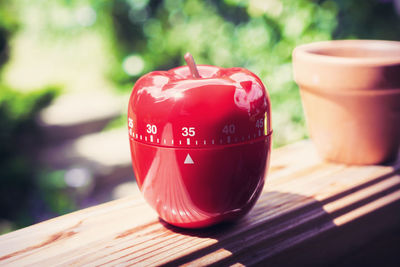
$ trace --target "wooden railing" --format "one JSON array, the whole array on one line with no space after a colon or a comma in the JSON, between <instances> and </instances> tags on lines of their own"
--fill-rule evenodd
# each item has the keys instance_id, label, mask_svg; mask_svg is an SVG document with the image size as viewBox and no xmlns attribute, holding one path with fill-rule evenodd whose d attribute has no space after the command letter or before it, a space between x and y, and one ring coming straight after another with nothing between
<instances>
[{"instance_id":1,"label":"wooden railing","mask_svg":"<svg viewBox=\"0 0 400 267\"><path fill-rule=\"evenodd\" d=\"M165 264L172 266L186 264L194 266L215 264L220 265L251 265L260 264L279 265L320 264L331 263L342 256L350 253L379 235L399 226L400 218L400 163L376 166L350 166L325 162L320 159L309 141L302 141L273 151L271 164L264 190L256 205L246 217L235 223L220 225L208 229L186 230L177 228L160 221L157 215L144 201L141 197L129 197L79 211L31 226L0 237L0 265L20 266L31 265L43 266L66 265L131 265L148 266Z\"/></svg>"}]
</instances>

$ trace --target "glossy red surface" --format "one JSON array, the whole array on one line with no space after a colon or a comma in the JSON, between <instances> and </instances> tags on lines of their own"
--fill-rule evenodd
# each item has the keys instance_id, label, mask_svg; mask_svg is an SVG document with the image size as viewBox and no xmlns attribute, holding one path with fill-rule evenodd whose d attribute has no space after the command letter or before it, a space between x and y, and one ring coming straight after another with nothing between
<instances>
[{"instance_id":1,"label":"glossy red surface","mask_svg":"<svg viewBox=\"0 0 400 267\"><path fill-rule=\"evenodd\" d=\"M271 145L270 104L268 96L262 82L253 73L241 68L224 69L213 66L200 66L198 68L201 78L192 78L188 67L184 66L167 71L160 71L149 73L138 80L133 89L128 108L128 126L133 165L137 182L146 200L158 213L162 219L174 225L188 228L205 227L223 221L236 219L247 213L255 203L262 189L267 168Z\"/></svg>"}]
</instances>

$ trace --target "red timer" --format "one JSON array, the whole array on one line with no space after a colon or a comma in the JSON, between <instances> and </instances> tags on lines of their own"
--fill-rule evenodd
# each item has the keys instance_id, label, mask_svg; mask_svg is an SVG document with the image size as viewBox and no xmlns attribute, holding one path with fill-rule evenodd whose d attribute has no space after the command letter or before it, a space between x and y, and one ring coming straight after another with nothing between
<instances>
[{"instance_id":1,"label":"red timer","mask_svg":"<svg viewBox=\"0 0 400 267\"><path fill-rule=\"evenodd\" d=\"M268 95L260 79L248 70L241 68L224 69L219 67L202 65L196 66L191 55L187 54L185 58L188 64L168 71L156 71L143 76L136 82L130 98L128 112L128 125L133 166L138 185L146 200L158 213L163 220L176 226L188 228L206 227L224 221L235 220L246 214L253 206L261 193L268 164L271 146L270 103Z\"/></svg>"}]
</instances>

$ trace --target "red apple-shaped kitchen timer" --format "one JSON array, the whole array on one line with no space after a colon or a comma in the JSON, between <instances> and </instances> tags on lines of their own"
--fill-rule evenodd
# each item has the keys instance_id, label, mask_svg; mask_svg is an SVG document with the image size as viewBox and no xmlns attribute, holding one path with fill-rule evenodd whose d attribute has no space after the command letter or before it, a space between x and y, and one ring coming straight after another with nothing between
<instances>
[{"instance_id":1,"label":"red apple-shaped kitchen timer","mask_svg":"<svg viewBox=\"0 0 400 267\"><path fill-rule=\"evenodd\" d=\"M186 53L185 58L188 65L165 71L155 71L141 77L135 84L130 98L128 112L128 126L133 166L138 185L146 200L158 213L161 218L172 225L188 228L206 227L224 221L230 221L245 215L254 205L262 190L271 148L270 103L268 95L260 79L248 70L241 68L231 68L225 69L214 66L202 65L196 66L191 55Z\"/></svg>"}]
</instances>

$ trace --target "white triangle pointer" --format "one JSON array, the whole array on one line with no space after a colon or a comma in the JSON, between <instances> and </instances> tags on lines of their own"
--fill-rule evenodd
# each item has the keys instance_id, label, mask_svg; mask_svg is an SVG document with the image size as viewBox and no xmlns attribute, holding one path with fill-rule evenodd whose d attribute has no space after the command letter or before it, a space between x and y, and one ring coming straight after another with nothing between
<instances>
[{"instance_id":1,"label":"white triangle pointer","mask_svg":"<svg viewBox=\"0 0 400 267\"><path fill-rule=\"evenodd\" d=\"M185 159L184 164L194 164L194 162L190 155L188 154L190 153L188 153Z\"/></svg>"}]
</instances>

